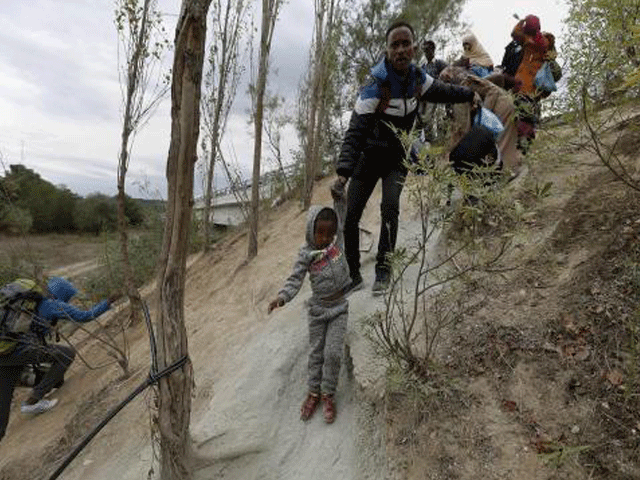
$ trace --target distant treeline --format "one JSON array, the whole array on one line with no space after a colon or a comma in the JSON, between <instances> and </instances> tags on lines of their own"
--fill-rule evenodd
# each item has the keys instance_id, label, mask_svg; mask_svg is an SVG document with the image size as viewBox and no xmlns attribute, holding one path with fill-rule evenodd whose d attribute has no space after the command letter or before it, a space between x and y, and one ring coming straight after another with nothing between
<instances>
[{"instance_id":1,"label":"distant treeline","mask_svg":"<svg viewBox=\"0 0 640 480\"><path fill-rule=\"evenodd\" d=\"M9 169L0 179L0 232L13 234L26 233L41 233L88 232L97 234L101 232L115 230L117 225L116 198L100 194L93 194L83 198L63 186L56 186L41 178L39 174L22 165L10 165ZM127 197L125 203L125 213L131 226L141 225L150 213L157 214L162 205L157 202L143 202Z\"/></svg>"}]
</instances>

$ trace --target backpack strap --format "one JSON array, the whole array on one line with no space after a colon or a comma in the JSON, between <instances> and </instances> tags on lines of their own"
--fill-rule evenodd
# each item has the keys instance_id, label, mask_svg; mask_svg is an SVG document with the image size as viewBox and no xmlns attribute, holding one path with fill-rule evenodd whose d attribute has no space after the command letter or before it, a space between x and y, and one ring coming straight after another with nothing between
<instances>
[{"instance_id":1,"label":"backpack strap","mask_svg":"<svg viewBox=\"0 0 640 480\"><path fill-rule=\"evenodd\" d=\"M375 114L379 115L383 114L388 107L390 103L391 97L391 82L387 79L382 82L380 82L376 79L378 83L381 94L380 101L376 107Z\"/></svg>"},{"instance_id":2,"label":"backpack strap","mask_svg":"<svg viewBox=\"0 0 640 480\"><path fill-rule=\"evenodd\" d=\"M391 83L388 78L381 82L375 79L378 84L381 95L380 101L377 106L375 112L377 114L382 114L388 108L391 98ZM421 98L420 81L420 75L413 69L409 71L412 78L406 83L413 82L413 96L419 103Z\"/></svg>"}]
</instances>

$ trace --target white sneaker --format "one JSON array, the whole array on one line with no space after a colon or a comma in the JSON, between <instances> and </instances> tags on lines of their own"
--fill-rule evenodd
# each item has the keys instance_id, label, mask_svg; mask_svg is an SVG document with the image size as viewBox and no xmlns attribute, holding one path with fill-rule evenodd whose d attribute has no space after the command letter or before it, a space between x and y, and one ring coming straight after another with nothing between
<instances>
[{"instance_id":1,"label":"white sneaker","mask_svg":"<svg viewBox=\"0 0 640 480\"><path fill-rule=\"evenodd\" d=\"M53 399L49 400L45 399L41 399L41 400L34 404L30 405L23 402L21 406L21 412L24 414L38 414L43 413L50 410L58 403L58 399Z\"/></svg>"}]
</instances>

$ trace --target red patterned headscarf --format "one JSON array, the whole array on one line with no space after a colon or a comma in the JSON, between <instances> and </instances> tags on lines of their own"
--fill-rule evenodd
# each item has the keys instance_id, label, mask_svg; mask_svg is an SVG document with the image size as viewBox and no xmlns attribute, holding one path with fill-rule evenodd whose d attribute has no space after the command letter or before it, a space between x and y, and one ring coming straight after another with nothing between
<instances>
[{"instance_id":1,"label":"red patterned headscarf","mask_svg":"<svg viewBox=\"0 0 640 480\"><path fill-rule=\"evenodd\" d=\"M534 38L535 42L539 44L543 44L544 42L541 32L541 28L540 21L538 17L534 15L527 15L524 20L523 29L524 33Z\"/></svg>"}]
</instances>

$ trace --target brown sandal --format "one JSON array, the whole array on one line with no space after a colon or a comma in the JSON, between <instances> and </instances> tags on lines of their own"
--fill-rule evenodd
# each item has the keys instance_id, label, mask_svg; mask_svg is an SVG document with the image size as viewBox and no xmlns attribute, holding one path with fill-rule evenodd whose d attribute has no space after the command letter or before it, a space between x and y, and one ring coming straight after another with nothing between
<instances>
[{"instance_id":1,"label":"brown sandal","mask_svg":"<svg viewBox=\"0 0 640 480\"><path fill-rule=\"evenodd\" d=\"M334 395L324 394L322 395L323 407L323 414L325 422L330 424L334 422L336 415L336 408L334 399Z\"/></svg>"},{"instance_id":2,"label":"brown sandal","mask_svg":"<svg viewBox=\"0 0 640 480\"><path fill-rule=\"evenodd\" d=\"M301 417L300 415L301 420L305 421L309 420L317 408L319 404L320 400L320 395L316 393L309 392L305 400L302 405L301 410Z\"/></svg>"}]
</instances>

